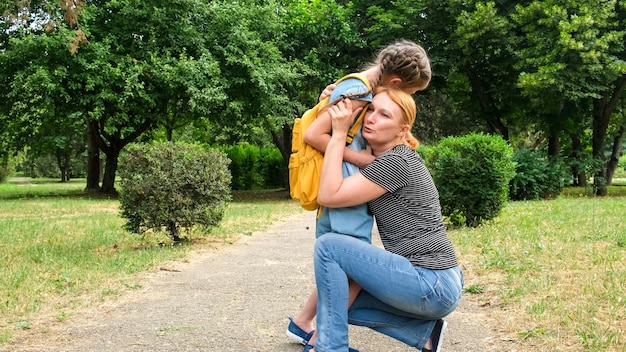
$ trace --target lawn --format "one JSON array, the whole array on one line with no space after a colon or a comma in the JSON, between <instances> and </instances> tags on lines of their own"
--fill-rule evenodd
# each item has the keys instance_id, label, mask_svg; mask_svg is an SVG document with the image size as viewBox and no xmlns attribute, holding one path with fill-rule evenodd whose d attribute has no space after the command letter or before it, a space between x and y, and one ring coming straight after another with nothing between
<instances>
[{"instance_id":1,"label":"lawn","mask_svg":"<svg viewBox=\"0 0 626 352\"><path fill-rule=\"evenodd\" d=\"M462 228L449 231L449 235L456 247L466 275L466 296L476 299L499 324L497 328L509 337L515 350L544 351L626 351L626 223L623 219L626 208L625 186L615 186L609 189L609 197L588 197L586 189L568 189L557 199L546 201L509 202L496 219L477 228ZM210 246L230 244L240 236L262 230L278 219L302 211L283 191L235 192L221 225L208 233L194 232L186 244L173 246L167 237L134 235L123 230L117 200L86 197L82 192L84 180L67 183L45 180L35 182L25 179L20 182L0 185L0 256L7 259L0 269L0 295L3 299L0 309L0 344L11 339L16 330L38 328L40 320L53 318L62 322L79 309L122 295L125 291L140 289L136 273L151 270L168 261L183 258L188 251Z\"/></svg>"},{"instance_id":2,"label":"lawn","mask_svg":"<svg viewBox=\"0 0 626 352\"><path fill-rule=\"evenodd\" d=\"M624 216L626 209L626 197L589 198L577 196L545 201L510 202L495 220L480 227L453 230L448 233L459 250L466 274L466 290L482 302L482 306L494 308L489 310L502 329L518 342L515 347L532 351L570 351L579 350L602 351L626 351L626 228Z\"/></svg>"},{"instance_id":3,"label":"lawn","mask_svg":"<svg viewBox=\"0 0 626 352\"><path fill-rule=\"evenodd\" d=\"M288 199L286 191L238 192L233 195L235 200L228 205L222 223L208 233L196 231L191 234L187 243L174 245L167 236L155 235L141 236L123 231L124 220L119 216L119 202L115 199L87 196L83 194L84 179L61 184L55 180L40 180L20 179L16 182L0 184L0 255L5 260L0 269L0 298L0 344L11 340L14 331L39 327L39 322L51 318L65 321L76 310L122 294L126 291L141 288L134 274L153 269L165 262L182 258L191 250L232 243L240 236L263 230L279 219L302 211L296 202Z\"/></svg>"}]
</instances>

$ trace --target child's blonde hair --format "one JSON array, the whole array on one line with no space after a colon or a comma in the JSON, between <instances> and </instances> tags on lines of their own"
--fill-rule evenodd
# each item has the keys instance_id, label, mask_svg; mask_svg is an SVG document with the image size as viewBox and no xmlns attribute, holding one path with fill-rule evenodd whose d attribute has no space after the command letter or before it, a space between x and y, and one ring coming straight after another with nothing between
<instances>
[{"instance_id":1,"label":"child's blonde hair","mask_svg":"<svg viewBox=\"0 0 626 352\"><path fill-rule=\"evenodd\" d=\"M394 75L402 79L402 86L399 88L405 88L410 87L419 90L424 90L428 85L432 77L430 61L425 50L422 46L408 40L398 40L381 50L374 62L370 63L367 68L377 67L381 70L379 76L376 82L371 83L376 86L384 76Z\"/></svg>"}]
</instances>

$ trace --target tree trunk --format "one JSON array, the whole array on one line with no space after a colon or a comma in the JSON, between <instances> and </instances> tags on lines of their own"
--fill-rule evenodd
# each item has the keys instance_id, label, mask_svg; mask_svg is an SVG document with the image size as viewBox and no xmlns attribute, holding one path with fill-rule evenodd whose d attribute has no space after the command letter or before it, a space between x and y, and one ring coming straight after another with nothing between
<instances>
[{"instance_id":1,"label":"tree trunk","mask_svg":"<svg viewBox=\"0 0 626 352\"><path fill-rule=\"evenodd\" d=\"M281 127L282 136L277 133L276 131L272 130L271 131L272 140L275 146L278 148L285 163L285 165L288 165L289 158L291 153L291 140L292 142L291 127L287 124L283 124L282 129Z\"/></svg>"},{"instance_id":2,"label":"tree trunk","mask_svg":"<svg viewBox=\"0 0 626 352\"><path fill-rule=\"evenodd\" d=\"M584 170L580 170L578 166L576 165L572 167L572 173L574 186L585 187L587 186L587 179L586 174ZM573 159L578 161L583 154L581 142L579 137L571 134L572 150L571 155Z\"/></svg>"},{"instance_id":3,"label":"tree trunk","mask_svg":"<svg viewBox=\"0 0 626 352\"><path fill-rule=\"evenodd\" d=\"M548 139L548 156L558 156L560 148L560 142L559 137L555 135L551 135Z\"/></svg>"},{"instance_id":4,"label":"tree trunk","mask_svg":"<svg viewBox=\"0 0 626 352\"><path fill-rule=\"evenodd\" d=\"M122 148L117 146L111 146L106 154L106 159L104 175L102 183L101 193L116 196L117 192L115 188L115 177L117 169L118 164L118 160L119 154Z\"/></svg>"},{"instance_id":5,"label":"tree trunk","mask_svg":"<svg viewBox=\"0 0 626 352\"><path fill-rule=\"evenodd\" d=\"M594 173L594 184L595 194L598 196L607 196L606 172L604 152L604 142L609 121L610 114L606 114L605 110L606 104L602 103L602 99L596 99L593 103L594 108L593 117L592 146L592 154L594 158L601 162L602 167Z\"/></svg>"},{"instance_id":6,"label":"tree trunk","mask_svg":"<svg viewBox=\"0 0 626 352\"><path fill-rule=\"evenodd\" d=\"M69 182L70 180L71 166L70 168L71 161L70 156L61 149L57 149L56 155L57 163L61 173L61 182Z\"/></svg>"},{"instance_id":7,"label":"tree trunk","mask_svg":"<svg viewBox=\"0 0 626 352\"><path fill-rule=\"evenodd\" d=\"M6 182L8 179L10 173L9 166L9 153L5 151L1 150L0 151L0 183Z\"/></svg>"},{"instance_id":8,"label":"tree trunk","mask_svg":"<svg viewBox=\"0 0 626 352\"><path fill-rule=\"evenodd\" d=\"M611 185L613 176L617 167L618 167L619 158L621 154L622 150L622 145L624 140L625 128L622 126L616 135L613 140L612 150L611 155L607 163L606 170L607 168L607 185Z\"/></svg>"},{"instance_id":9,"label":"tree trunk","mask_svg":"<svg viewBox=\"0 0 626 352\"><path fill-rule=\"evenodd\" d=\"M501 113L498 108L493 102L493 98L486 92L482 81L471 68L466 66L464 67L464 71L468 78L469 78L473 93L483 113L486 118L486 122L489 128L494 132L498 132L505 141L509 141L509 131L507 126L500 120Z\"/></svg>"},{"instance_id":10,"label":"tree trunk","mask_svg":"<svg viewBox=\"0 0 626 352\"><path fill-rule=\"evenodd\" d=\"M282 137L277 133L273 130L271 130L271 133L273 141L281 153L285 165L284 172L284 180L286 180L286 187L289 192L289 176L288 171L289 159L291 154L292 134L292 128L286 123L281 127Z\"/></svg>"},{"instance_id":11,"label":"tree trunk","mask_svg":"<svg viewBox=\"0 0 626 352\"><path fill-rule=\"evenodd\" d=\"M611 116L615 110L620 97L626 86L626 75L624 75L615 82L614 90L605 92L601 98L593 100L593 122L592 151L594 157L602 162L603 167L594 174L594 186L596 190L596 196L607 196L607 171L604 154L604 143Z\"/></svg>"},{"instance_id":12,"label":"tree trunk","mask_svg":"<svg viewBox=\"0 0 626 352\"><path fill-rule=\"evenodd\" d=\"M99 132L98 129L97 121L89 119L87 123L88 125L88 145L87 170L87 182L85 192L99 192L100 188L99 184L100 178L100 149L98 145Z\"/></svg>"},{"instance_id":13,"label":"tree trunk","mask_svg":"<svg viewBox=\"0 0 626 352\"><path fill-rule=\"evenodd\" d=\"M181 238L179 236L179 229L177 225L174 221L170 220L167 227L168 229L168 231L172 237L174 242L180 242L181 240Z\"/></svg>"}]
</instances>

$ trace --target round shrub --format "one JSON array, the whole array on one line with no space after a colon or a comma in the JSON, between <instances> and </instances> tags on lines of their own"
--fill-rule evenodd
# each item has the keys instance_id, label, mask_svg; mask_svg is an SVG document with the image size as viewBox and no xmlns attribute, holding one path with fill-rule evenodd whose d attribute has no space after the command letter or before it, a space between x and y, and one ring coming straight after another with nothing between
<instances>
[{"instance_id":1,"label":"round shrub","mask_svg":"<svg viewBox=\"0 0 626 352\"><path fill-rule=\"evenodd\" d=\"M425 159L439 192L443 215L448 217L454 225L478 226L485 220L490 220L497 216L508 199L509 182L515 174L515 168L512 158L512 149L500 136L488 135L480 133L475 133L459 137L449 137L442 140L435 146L429 149Z\"/></svg>"},{"instance_id":2,"label":"round shrub","mask_svg":"<svg viewBox=\"0 0 626 352\"><path fill-rule=\"evenodd\" d=\"M551 198L559 195L564 185L565 180L569 175L557 158L547 158L544 153L535 150L527 149L519 149L514 153L513 158L516 165L516 172L515 176L510 183L510 198L513 200L529 200Z\"/></svg>"},{"instance_id":3,"label":"round shrub","mask_svg":"<svg viewBox=\"0 0 626 352\"><path fill-rule=\"evenodd\" d=\"M223 152L211 149L205 151L196 146L187 144L160 143L152 145L134 145L121 157L119 166L121 214L127 221L125 228L134 233L144 233L149 230L158 231L167 231L174 241L179 241L181 232L198 225L208 228L217 225L223 216L226 203L230 198L230 186L231 176L228 168L229 160Z\"/></svg>"}]
</instances>

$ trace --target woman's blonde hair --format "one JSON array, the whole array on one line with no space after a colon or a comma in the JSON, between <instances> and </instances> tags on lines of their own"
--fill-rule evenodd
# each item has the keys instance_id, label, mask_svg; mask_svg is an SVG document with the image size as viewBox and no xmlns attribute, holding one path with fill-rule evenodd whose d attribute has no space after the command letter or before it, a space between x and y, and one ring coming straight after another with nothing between
<instances>
[{"instance_id":1,"label":"woman's blonde hair","mask_svg":"<svg viewBox=\"0 0 626 352\"><path fill-rule=\"evenodd\" d=\"M426 52L423 47L409 40L398 40L382 49L378 54L374 62L370 63L367 68L377 67L380 69L378 80L372 84L377 85L383 76L396 76L402 79L402 86L399 88L415 88L420 91L425 89L429 85L432 75L430 61Z\"/></svg>"},{"instance_id":2,"label":"woman's blonde hair","mask_svg":"<svg viewBox=\"0 0 626 352\"><path fill-rule=\"evenodd\" d=\"M374 91L374 95L385 93L390 97L390 99L400 107L402 111L402 122L409 127L405 135L402 140L403 143L413 150L419 146L419 141L412 135L411 130L416 118L416 104L412 96L400 89L382 86L378 86Z\"/></svg>"}]
</instances>

